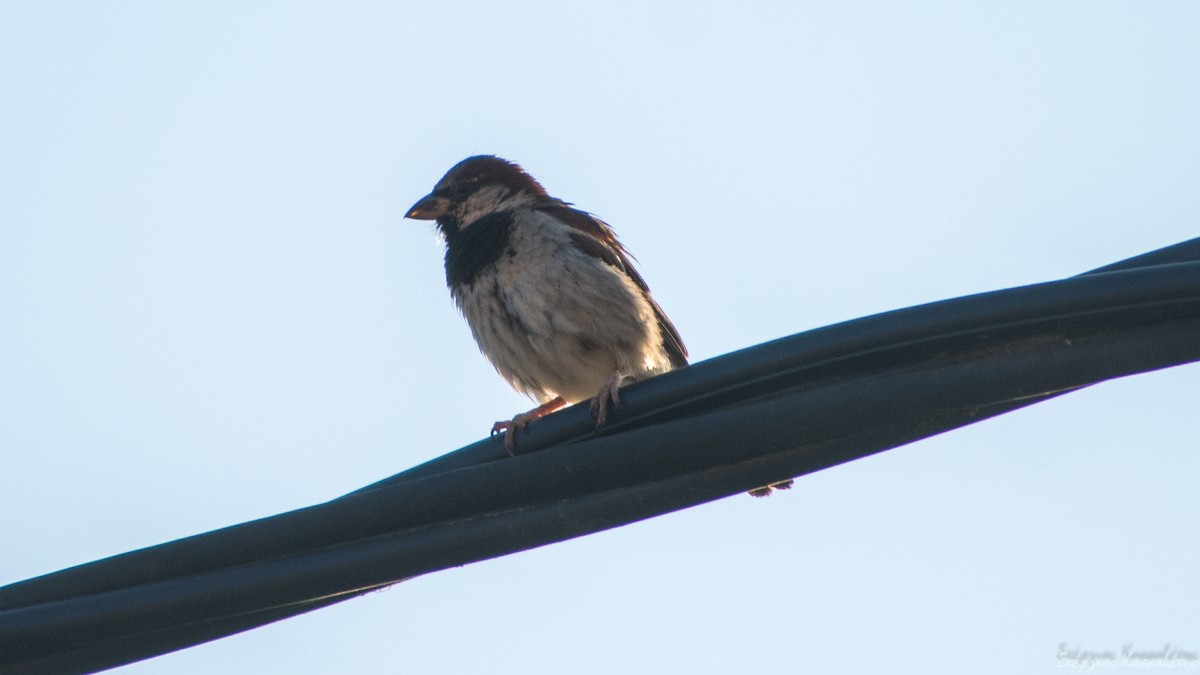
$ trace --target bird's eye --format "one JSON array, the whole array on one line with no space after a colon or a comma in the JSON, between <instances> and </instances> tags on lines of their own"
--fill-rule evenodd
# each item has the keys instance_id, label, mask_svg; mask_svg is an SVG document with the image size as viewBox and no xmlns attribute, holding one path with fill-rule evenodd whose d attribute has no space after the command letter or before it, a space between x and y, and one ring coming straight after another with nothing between
<instances>
[{"instance_id":1,"label":"bird's eye","mask_svg":"<svg viewBox=\"0 0 1200 675\"><path fill-rule=\"evenodd\" d=\"M457 182L453 187L453 191L458 195L463 198L475 192L484 178L481 176L476 175L474 176L469 176Z\"/></svg>"}]
</instances>

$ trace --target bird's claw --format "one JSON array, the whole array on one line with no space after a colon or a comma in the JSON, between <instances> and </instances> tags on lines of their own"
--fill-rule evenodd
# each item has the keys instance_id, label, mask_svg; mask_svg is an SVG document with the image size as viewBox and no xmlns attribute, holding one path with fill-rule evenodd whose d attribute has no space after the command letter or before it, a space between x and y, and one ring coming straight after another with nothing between
<instances>
[{"instance_id":1,"label":"bird's claw","mask_svg":"<svg viewBox=\"0 0 1200 675\"><path fill-rule=\"evenodd\" d=\"M496 421L489 434L493 436L499 433L503 433L503 439L505 447L511 455L515 445L515 434L517 430L524 430L530 420L534 418L527 413L516 415L512 420Z\"/></svg>"},{"instance_id":2,"label":"bird's claw","mask_svg":"<svg viewBox=\"0 0 1200 675\"><path fill-rule=\"evenodd\" d=\"M614 408L621 406L619 391L621 379L620 373L613 373L607 378L597 394L591 401L590 410L596 418L596 428L603 426L607 421L610 400Z\"/></svg>"},{"instance_id":3,"label":"bird's claw","mask_svg":"<svg viewBox=\"0 0 1200 675\"><path fill-rule=\"evenodd\" d=\"M545 416L567 404L561 397L556 397L527 412L516 415L511 420L497 421L493 426L490 433L492 436L504 432L504 445L512 456L515 445L515 435L517 430L524 430L529 422Z\"/></svg>"}]
</instances>

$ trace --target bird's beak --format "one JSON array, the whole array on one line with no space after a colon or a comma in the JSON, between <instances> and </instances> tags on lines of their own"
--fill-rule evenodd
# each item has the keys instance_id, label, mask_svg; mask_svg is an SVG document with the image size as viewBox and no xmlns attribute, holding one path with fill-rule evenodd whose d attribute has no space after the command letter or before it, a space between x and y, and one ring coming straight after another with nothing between
<instances>
[{"instance_id":1,"label":"bird's beak","mask_svg":"<svg viewBox=\"0 0 1200 675\"><path fill-rule=\"evenodd\" d=\"M446 214L449 207L449 200L443 197L434 194L430 194L420 200L413 205L406 214L406 218L422 220L434 220Z\"/></svg>"}]
</instances>

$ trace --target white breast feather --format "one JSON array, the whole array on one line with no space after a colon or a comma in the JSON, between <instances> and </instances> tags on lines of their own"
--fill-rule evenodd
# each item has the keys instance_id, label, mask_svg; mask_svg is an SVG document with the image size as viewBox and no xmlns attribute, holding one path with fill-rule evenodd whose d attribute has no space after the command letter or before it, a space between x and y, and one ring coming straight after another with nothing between
<instances>
[{"instance_id":1,"label":"white breast feather","mask_svg":"<svg viewBox=\"0 0 1200 675\"><path fill-rule=\"evenodd\" d=\"M669 369L654 310L639 288L624 273L579 250L572 243L568 226L538 211L523 211L514 222L507 249L519 252L515 258L506 253L468 287L458 289L454 296L482 352L513 387L542 402L561 396L570 403L593 397L609 375L616 372L624 377L635 378ZM507 312L495 311L503 305Z\"/></svg>"}]
</instances>

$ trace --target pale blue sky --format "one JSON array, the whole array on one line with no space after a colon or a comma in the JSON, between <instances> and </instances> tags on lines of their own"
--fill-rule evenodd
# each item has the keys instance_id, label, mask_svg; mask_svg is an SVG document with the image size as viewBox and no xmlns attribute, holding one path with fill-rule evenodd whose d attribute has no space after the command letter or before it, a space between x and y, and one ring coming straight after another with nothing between
<instances>
[{"instance_id":1,"label":"pale blue sky","mask_svg":"<svg viewBox=\"0 0 1200 675\"><path fill-rule=\"evenodd\" d=\"M440 246L429 224L400 217L455 162L472 153L496 153L524 164L551 192L609 220L639 259L645 276L697 360L832 322L947 297L1059 278L1200 234L1200 4L1193 2L705 3L656 8L640 3L155 3L11 2L0 5L0 318L0 583L327 500L482 437L493 421L527 408L480 357L444 286ZM741 496L603 534L421 578L317 613L127 668L129 674L723 672L1056 673L1059 643L1100 651L1172 645L1200 653L1197 516L1200 512L1199 369L1195 366L1118 381L800 480L792 492L763 501Z\"/></svg>"}]
</instances>

